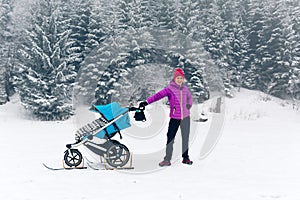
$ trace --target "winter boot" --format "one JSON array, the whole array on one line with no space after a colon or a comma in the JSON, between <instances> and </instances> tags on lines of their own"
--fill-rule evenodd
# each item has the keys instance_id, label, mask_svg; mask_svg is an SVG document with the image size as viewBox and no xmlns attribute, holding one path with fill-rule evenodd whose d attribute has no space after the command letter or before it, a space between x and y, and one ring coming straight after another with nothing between
<instances>
[{"instance_id":1,"label":"winter boot","mask_svg":"<svg viewBox=\"0 0 300 200\"><path fill-rule=\"evenodd\" d=\"M164 160L160 162L159 165L161 167L170 166L171 165L170 161Z\"/></svg>"},{"instance_id":2,"label":"winter boot","mask_svg":"<svg viewBox=\"0 0 300 200\"><path fill-rule=\"evenodd\" d=\"M189 158L184 158L182 162L184 164L192 165L193 164L193 160L192 162Z\"/></svg>"}]
</instances>

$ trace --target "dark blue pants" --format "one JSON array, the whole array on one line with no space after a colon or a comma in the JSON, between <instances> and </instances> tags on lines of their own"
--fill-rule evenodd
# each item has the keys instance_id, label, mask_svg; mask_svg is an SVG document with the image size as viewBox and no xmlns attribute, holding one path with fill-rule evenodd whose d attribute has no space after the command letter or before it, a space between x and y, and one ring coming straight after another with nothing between
<instances>
[{"instance_id":1,"label":"dark blue pants","mask_svg":"<svg viewBox=\"0 0 300 200\"><path fill-rule=\"evenodd\" d=\"M165 160L170 161L172 157L174 140L179 127L180 126L182 138L182 157L188 159L189 157L188 153L189 145L190 124L190 118L189 116L181 120L179 120L171 118L169 122L167 137L166 155L164 159Z\"/></svg>"}]
</instances>

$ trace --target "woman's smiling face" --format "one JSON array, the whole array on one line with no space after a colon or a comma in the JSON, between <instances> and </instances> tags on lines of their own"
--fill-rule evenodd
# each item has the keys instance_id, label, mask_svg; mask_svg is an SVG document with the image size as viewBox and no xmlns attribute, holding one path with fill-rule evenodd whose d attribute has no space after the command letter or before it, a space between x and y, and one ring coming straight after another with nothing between
<instances>
[{"instance_id":1,"label":"woman's smiling face","mask_svg":"<svg viewBox=\"0 0 300 200\"><path fill-rule=\"evenodd\" d=\"M184 80L184 77L180 76L177 76L174 80L176 84L181 86Z\"/></svg>"}]
</instances>

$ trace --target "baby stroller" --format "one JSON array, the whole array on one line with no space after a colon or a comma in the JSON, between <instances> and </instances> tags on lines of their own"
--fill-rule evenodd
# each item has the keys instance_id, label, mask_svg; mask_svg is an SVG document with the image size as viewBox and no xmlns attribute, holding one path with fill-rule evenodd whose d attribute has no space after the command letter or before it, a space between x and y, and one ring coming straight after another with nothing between
<instances>
[{"instance_id":1,"label":"baby stroller","mask_svg":"<svg viewBox=\"0 0 300 200\"><path fill-rule=\"evenodd\" d=\"M130 153L127 147L123 144L116 140L111 139L117 134L119 134L121 139L122 138L120 130L130 127L130 121L128 113L130 111L135 111L135 119L138 121L144 121L146 120L145 116L143 112L145 108L143 107L135 108L137 107L122 108L118 103L114 102L106 105L94 105L92 111L99 113L100 117L88 124L87 124L76 131L75 143L66 145L67 149L64 154L64 162L68 167L75 168L83 164L83 158L81 152L77 148L78 146L83 145L88 149L101 157L103 157L107 164L114 168L120 168L127 164L130 158Z\"/></svg>"}]
</instances>

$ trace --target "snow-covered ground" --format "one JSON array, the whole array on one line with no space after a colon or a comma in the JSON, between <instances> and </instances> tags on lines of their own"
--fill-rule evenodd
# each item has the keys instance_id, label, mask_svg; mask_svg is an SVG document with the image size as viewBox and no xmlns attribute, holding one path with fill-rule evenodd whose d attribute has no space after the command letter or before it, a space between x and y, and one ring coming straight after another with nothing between
<instances>
[{"instance_id":1,"label":"snow-covered ground","mask_svg":"<svg viewBox=\"0 0 300 200\"><path fill-rule=\"evenodd\" d=\"M162 170L157 167L158 162L164 157L162 149L166 141L166 128L168 120L166 111L157 105L147 108L148 120L146 125L133 122L133 126L123 131L123 142L135 154L133 163L137 169L129 171L96 171L89 169L85 170L51 171L43 167L43 162L53 166L62 166L61 162L66 143L73 142L75 131L84 120L89 121L91 117L86 117L83 113L75 115L72 119L62 122L41 122L28 119L19 102L15 99L6 105L0 107L0 135L1 139L0 148L0 199L10 200L53 199L125 199L170 199L237 200L299 200L300 170L300 110L293 109L291 104L275 98L264 102L266 95L254 91L242 90L235 98L225 100L225 119L220 140L211 154L203 160L199 159L201 146L210 128L211 121L214 114L209 112L210 102L200 106L208 115L209 121L205 123L192 123L192 131L190 155L194 162L192 166L181 165L179 157L180 153L180 137L176 138L175 158L171 166ZM82 149L84 155L93 160L93 155ZM198 113L195 107L192 117L196 118Z\"/></svg>"}]
</instances>

